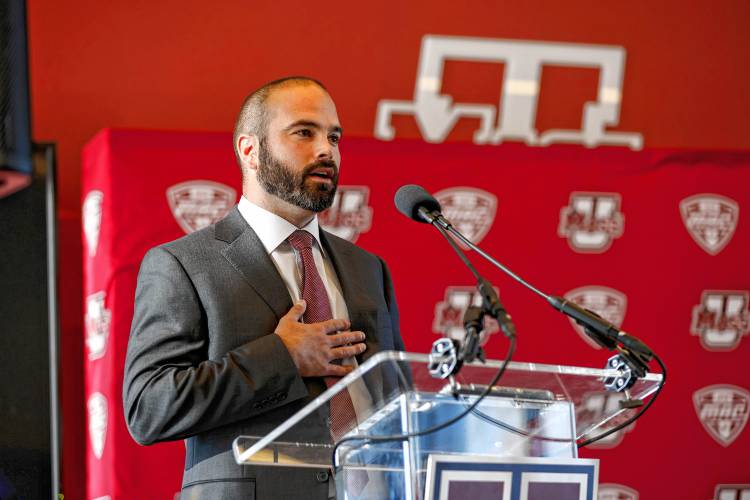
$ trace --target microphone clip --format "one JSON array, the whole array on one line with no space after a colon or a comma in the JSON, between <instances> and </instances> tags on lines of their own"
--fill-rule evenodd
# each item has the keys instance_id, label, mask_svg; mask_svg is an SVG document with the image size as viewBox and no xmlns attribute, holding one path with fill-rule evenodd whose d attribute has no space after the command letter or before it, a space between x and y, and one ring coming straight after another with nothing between
<instances>
[{"instance_id":1,"label":"microphone clip","mask_svg":"<svg viewBox=\"0 0 750 500\"><path fill-rule=\"evenodd\" d=\"M431 211L427 208L422 206L418 208L417 213L419 217L423 221L428 223L432 225L433 224L438 221L440 217L438 212Z\"/></svg>"},{"instance_id":2,"label":"microphone clip","mask_svg":"<svg viewBox=\"0 0 750 500\"><path fill-rule=\"evenodd\" d=\"M477 359L484 363L486 359L484 351L481 345L481 334L484 328L485 311L483 307L471 305L464 312L463 320L465 335L462 341L444 337L433 342L428 364L428 370L433 377L444 379L456 375L460 370L465 362L469 363Z\"/></svg>"},{"instance_id":3,"label":"microphone clip","mask_svg":"<svg viewBox=\"0 0 750 500\"><path fill-rule=\"evenodd\" d=\"M601 346L611 351L616 351L617 354L608 359L605 369L616 369L621 373L617 377L606 377L603 384L608 391L619 392L627 391L635 384L637 380L646 376L649 372L648 364L653 358L653 351L640 340L623 332L617 334L605 335L588 326L584 322L577 321L583 328L586 334ZM592 314L598 316L592 311L586 310Z\"/></svg>"},{"instance_id":4,"label":"microphone clip","mask_svg":"<svg viewBox=\"0 0 750 500\"><path fill-rule=\"evenodd\" d=\"M463 317L464 327L466 333L458 354L458 357L461 362L471 362L478 358L483 364L485 361L485 354L481 346L481 333L484 327L484 323L485 313L483 308L471 305L467 308Z\"/></svg>"},{"instance_id":5,"label":"microphone clip","mask_svg":"<svg viewBox=\"0 0 750 500\"><path fill-rule=\"evenodd\" d=\"M485 363L485 355L480 343L481 333L484 328L484 317L489 316L496 320L505 336L510 338L515 336L515 326L501 302L492 284L484 278L479 277L476 287L482 299L482 307L471 305L467 308L463 318L466 334L458 355L460 362L471 362L477 359Z\"/></svg>"},{"instance_id":6,"label":"microphone clip","mask_svg":"<svg viewBox=\"0 0 750 500\"><path fill-rule=\"evenodd\" d=\"M500 301L499 297L491 283L484 278L480 277L477 284L477 289L482 297L482 311L497 321L504 335L509 338L514 337L516 333L516 329L510 315Z\"/></svg>"},{"instance_id":7,"label":"microphone clip","mask_svg":"<svg viewBox=\"0 0 750 500\"><path fill-rule=\"evenodd\" d=\"M600 346L610 351L617 349L617 344L616 340L609 336L603 334L595 330L585 323L577 319L573 318L578 325L583 328L585 334ZM593 314L597 314L592 311L589 311Z\"/></svg>"}]
</instances>

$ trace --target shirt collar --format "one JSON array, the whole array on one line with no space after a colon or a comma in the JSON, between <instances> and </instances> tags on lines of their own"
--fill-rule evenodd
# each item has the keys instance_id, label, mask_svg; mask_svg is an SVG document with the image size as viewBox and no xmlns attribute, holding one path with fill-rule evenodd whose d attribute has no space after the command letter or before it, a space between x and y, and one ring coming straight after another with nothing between
<instances>
[{"instance_id":1,"label":"shirt collar","mask_svg":"<svg viewBox=\"0 0 750 500\"><path fill-rule=\"evenodd\" d=\"M238 204L238 209L243 217L260 239L269 255L278 248L278 246L285 242L292 233L298 229L304 230L313 235L323 255L325 255L321 241L317 215L313 217L309 223L302 228L298 228L290 222L275 214L251 202L242 196Z\"/></svg>"}]
</instances>

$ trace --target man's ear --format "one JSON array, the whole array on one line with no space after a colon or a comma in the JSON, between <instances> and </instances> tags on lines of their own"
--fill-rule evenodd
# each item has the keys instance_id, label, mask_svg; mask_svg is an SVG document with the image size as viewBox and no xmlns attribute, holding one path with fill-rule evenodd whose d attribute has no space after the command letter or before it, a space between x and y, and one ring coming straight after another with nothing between
<instances>
[{"instance_id":1,"label":"man's ear","mask_svg":"<svg viewBox=\"0 0 750 500\"><path fill-rule=\"evenodd\" d=\"M256 170L258 167L258 148L259 144L257 136L253 135L240 134L237 139L235 146L237 149L239 158L243 165L252 170Z\"/></svg>"}]
</instances>

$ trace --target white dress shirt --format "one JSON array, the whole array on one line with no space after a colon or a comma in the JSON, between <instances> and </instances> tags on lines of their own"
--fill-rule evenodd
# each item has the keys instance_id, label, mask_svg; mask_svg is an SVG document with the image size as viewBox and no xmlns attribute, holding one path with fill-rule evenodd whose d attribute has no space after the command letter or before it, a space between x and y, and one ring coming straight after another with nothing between
<instances>
[{"instance_id":1,"label":"white dress shirt","mask_svg":"<svg viewBox=\"0 0 750 500\"><path fill-rule=\"evenodd\" d=\"M260 239L282 277L293 301L300 300L302 278L298 261L299 257L287 239L298 228L287 220L254 204L242 196L238 205L239 211ZM339 319L349 319L348 312L341 290L339 282L330 259L325 257L320 238L318 221L316 216L306 226L299 228L312 234L315 240L312 250L316 267L326 289L333 317Z\"/></svg>"},{"instance_id":2,"label":"white dress shirt","mask_svg":"<svg viewBox=\"0 0 750 500\"><path fill-rule=\"evenodd\" d=\"M301 288L302 279L299 262L301 258L286 239L298 228L287 220L254 204L242 196L238 205L240 213L257 235L279 272L294 302L301 299ZM333 317L339 319L349 319L348 313L339 282L331 261L325 254L321 243L317 215L308 224L301 228L314 236L316 242L312 249L316 267L323 281L329 300ZM359 421L368 414L372 404L372 400L361 379L350 387L350 395ZM342 360L342 364L357 366L356 358L350 357Z\"/></svg>"}]
</instances>

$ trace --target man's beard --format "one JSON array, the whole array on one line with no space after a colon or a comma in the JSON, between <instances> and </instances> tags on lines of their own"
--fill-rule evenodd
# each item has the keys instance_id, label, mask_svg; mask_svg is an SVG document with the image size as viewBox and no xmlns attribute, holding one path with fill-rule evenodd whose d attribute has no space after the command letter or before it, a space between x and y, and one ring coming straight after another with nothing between
<instances>
[{"instance_id":1,"label":"man's beard","mask_svg":"<svg viewBox=\"0 0 750 500\"><path fill-rule=\"evenodd\" d=\"M274 157L264 136L259 143L259 164L257 172L257 179L263 189L268 193L298 207L315 212L320 212L327 209L332 205L338 184L338 168L332 160L322 160L306 166L301 172L297 173L281 161ZM322 167L333 169L332 184L315 182L309 187L305 181L312 171Z\"/></svg>"}]
</instances>

